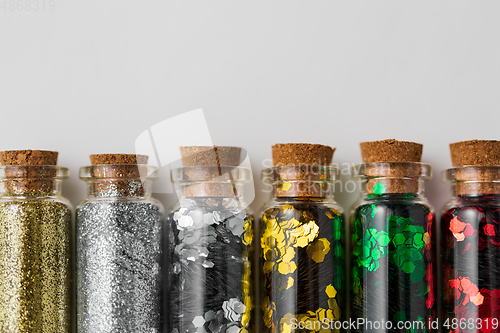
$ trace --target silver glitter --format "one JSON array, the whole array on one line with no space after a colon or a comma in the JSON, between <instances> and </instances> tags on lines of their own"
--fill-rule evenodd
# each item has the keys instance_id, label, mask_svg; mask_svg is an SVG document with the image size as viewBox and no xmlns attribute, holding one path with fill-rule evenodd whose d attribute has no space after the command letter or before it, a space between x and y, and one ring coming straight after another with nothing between
<instances>
[{"instance_id":1,"label":"silver glitter","mask_svg":"<svg viewBox=\"0 0 500 333\"><path fill-rule=\"evenodd\" d=\"M78 333L160 333L160 269L162 217L159 207L153 203L125 201L89 201L77 209L77 273Z\"/></svg>"}]
</instances>

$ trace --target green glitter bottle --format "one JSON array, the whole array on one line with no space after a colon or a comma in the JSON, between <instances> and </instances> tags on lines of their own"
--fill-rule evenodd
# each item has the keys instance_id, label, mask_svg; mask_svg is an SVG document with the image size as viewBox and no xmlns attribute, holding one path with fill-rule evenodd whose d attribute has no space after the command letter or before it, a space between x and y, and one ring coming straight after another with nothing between
<instances>
[{"instance_id":1,"label":"green glitter bottle","mask_svg":"<svg viewBox=\"0 0 500 333\"><path fill-rule=\"evenodd\" d=\"M70 241L71 205L61 194L62 179L68 178L68 169L56 166L58 152L29 150L0 152L0 244L0 332L19 333L67 333L70 329Z\"/></svg>"},{"instance_id":2,"label":"green glitter bottle","mask_svg":"<svg viewBox=\"0 0 500 333\"><path fill-rule=\"evenodd\" d=\"M353 332L427 332L436 328L435 283L435 249L434 245L435 225L433 210L424 195L424 180L430 178L431 170L429 165L421 163L422 145L416 143L391 140L361 143L364 164L355 166L353 170L354 177L360 179L361 198L355 205L351 214L351 302L352 320L357 322Z\"/></svg>"}]
</instances>

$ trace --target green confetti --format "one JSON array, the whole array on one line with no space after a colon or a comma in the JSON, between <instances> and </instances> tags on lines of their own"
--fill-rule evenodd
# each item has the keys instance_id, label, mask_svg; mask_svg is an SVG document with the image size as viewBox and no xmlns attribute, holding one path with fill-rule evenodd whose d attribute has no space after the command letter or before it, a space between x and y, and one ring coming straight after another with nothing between
<instances>
[{"instance_id":1,"label":"green confetti","mask_svg":"<svg viewBox=\"0 0 500 333\"><path fill-rule=\"evenodd\" d=\"M371 213L371 217L374 218L377 212L377 208L375 204L372 204L371 206L372 210Z\"/></svg>"},{"instance_id":2,"label":"green confetti","mask_svg":"<svg viewBox=\"0 0 500 333\"><path fill-rule=\"evenodd\" d=\"M388 245L390 241L389 235L387 232L383 231L378 231L374 236L380 246L384 246L384 247Z\"/></svg>"},{"instance_id":3,"label":"green confetti","mask_svg":"<svg viewBox=\"0 0 500 333\"><path fill-rule=\"evenodd\" d=\"M380 195L386 193L386 189L384 184L380 183L376 183L373 189L373 192L378 195Z\"/></svg>"},{"instance_id":4,"label":"green confetti","mask_svg":"<svg viewBox=\"0 0 500 333\"><path fill-rule=\"evenodd\" d=\"M415 247L419 249L425 246L425 244L423 240L423 234L419 233L416 233L414 237L414 243L413 243Z\"/></svg>"},{"instance_id":5,"label":"green confetti","mask_svg":"<svg viewBox=\"0 0 500 333\"><path fill-rule=\"evenodd\" d=\"M411 262L408 261L403 264L401 268L403 272L409 274L413 272L415 268L415 265Z\"/></svg>"},{"instance_id":6,"label":"green confetti","mask_svg":"<svg viewBox=\"0 0 500 333\"><path fill-rule=\"evenodd\" d=\"M401 233L399 233L395 235L392 241L393 241L394 245L397 246L405 243L406 237Z\"/></svg>"},{"instance_id":7,"label":"green confetti","mask_svg":"<svg viewBox=\"0 0 500 333\"><path fill-rule=\"evenodd\" d=\"M420 283L422 280L424 276L424 273L421 271L416 269L410 276L410 280L414 283Z\"/></svg>"}]
</instances>

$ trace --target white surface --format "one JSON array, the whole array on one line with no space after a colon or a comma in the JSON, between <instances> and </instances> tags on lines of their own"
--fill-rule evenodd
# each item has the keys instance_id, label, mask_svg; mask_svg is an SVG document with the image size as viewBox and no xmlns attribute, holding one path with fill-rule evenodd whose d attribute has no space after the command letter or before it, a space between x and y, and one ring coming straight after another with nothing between
<instances>
[{"instance_id":1,"label":"white surface","mask_svg":"<svg viewBox=\"0 0 500 333\"><path fill-rule=\"evenodd\" d=\"M435 178L427 185L428 198L439 209L449 196L446 186L440 184L440 171L451 165L447 143L475 138L500 139L498 129L500 97L500 2L495 0L473 1L291 1L123 1L69 1L55 0L55 10L32 10L4 7L0 8L0 108L1 112L0 149L52 149L60 152L59 164L70 168L72 175L64 187L64 193L75 204L85 196L84 184L77 176L79 166L88 164L90 153L133 152L135 139L148 128L170 117L203 107L214 144L244 146L250 153L258 195L253 205L257 209L267 198L259 192L262 161L271 157L271 145L277 142L315 142L337 147L334 160L339 163L360 163L359 141L389 138L422 142L424 146L423 160L433 165ZM341 193L336 198L347 209L355 199L356 194ZM168 207L176 199L171 196L161 196ZM185 135L189 135L189 124L185 124ZM25 6L28 0L15 1Z\"/></svg>"}]
</instances>

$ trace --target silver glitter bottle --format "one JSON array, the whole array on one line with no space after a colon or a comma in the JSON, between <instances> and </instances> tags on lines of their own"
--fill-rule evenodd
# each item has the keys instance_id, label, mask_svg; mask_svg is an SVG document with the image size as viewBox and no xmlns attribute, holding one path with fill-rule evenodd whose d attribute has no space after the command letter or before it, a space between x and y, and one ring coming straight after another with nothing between
<instances>
[{"instance_id":1,"label":"silver glitter bottle","mask_svg":"<svg viewBox=\"0 0 500 333\"><path fill-rule=\"evenodd\" d=\"M160 291L163 211L162 205L151 197L152 178L141 179L141 175L147 175L154 171L153 167L147 166L147 156L122 154L91 155L91 166L81 168L79 177L87 182L88 198L78 205L76 213L77 261L77 328L79 333L161 333L161 295Z\"/></svg>"},{"instance_id":2,"label":"silver glitter bottle","mask_svg":"<svg viewBox=\"0 0 500 333\"><path fill-rule=\"evenodd\" d=\"M168 321L167 333L244 333L253 332L253 320L254 306L252 288L253 218L243 200L244 184L252 186L250 170L238 166L242 148L232 147L207 147L191 146L180 148L184 167L172 170L172 177L179 199L179 204L167 218L168 232L168 254L166 260L168 271L167 285L169 301L168 312L164 314Z\"/></svg>"}]
</instances>

